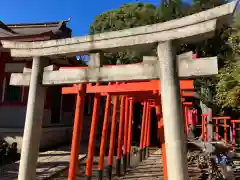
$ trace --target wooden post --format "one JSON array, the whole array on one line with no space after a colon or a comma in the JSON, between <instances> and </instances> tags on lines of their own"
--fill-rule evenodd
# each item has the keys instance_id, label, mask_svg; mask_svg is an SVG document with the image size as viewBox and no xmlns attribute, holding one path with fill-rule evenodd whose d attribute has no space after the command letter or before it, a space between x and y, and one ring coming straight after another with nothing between
<instances>
[{"instance_id":1,"label":"wooden post","mask_svg":"<svg viewBox=\"0 0 240 180\"><path fill-rule=\"evenodd\" d=\"M162 154L162 158L163 168L164 180L168 180L168 175L167 164L167 160L166 149L165 140L163 140L161 144ZM164 126L163 128L163 134L164 132Z\"/></svg>"},{"instance_id":2,"label":"wooden post","mask_svg":"<svg viewBox=\"0 0 240 180\"><path fill-rule=\"evenodd\" d=\"M109 180L111 180L112 176L112 168L113 162L114 150L115 142L116 126L117 114L117 110L118 96L114 96L114 103L112 117L111 132L110 139L110 143L108 159L108 172Z\"/></svg>"},{"instance_id":3,"label":"wooden post","mask_svg":"<svg viewBox=\"0 0 240 180\"><path fill-rule=\"evenodd\" d=\"M233 126L232 135L232 141L233 149L235 152L236 148L236 123L238 123L234 120L232 120L232 128Z\"/></svg>"},{"instance_id":4,"label":"wooden post","mask_svg":"<svg viewBox=\"0 0 240 180\"><path fill-rule=\"evenodd\" d=\"M208 114L202 114L202 138L204 141L205 143L207 140L207 121L206 123ZM218 130L216 127L216 134L218 134ZM218 121L216 121L216 126L218 123Z\"/></svg>"},{"instance_id":5,"label":"wooden post","mask_svg":"<svg viewBox=\"0 0 240 180\"><path fill-rule=\"evenodd\" d=\"M179 80L177 67L176 54L172 41L158 43L157 50L159 62L159 66L160 72L159 72L161 92L161 96L163 115L164 132L166 145L167 164L168 170L168 179L171 180L189 180L188 174L185 139L184 130L184 125L182 109L181 104L181 100Z\"/></svg>"},{"instance_id":6,"label":"wooden post","mask_svg":"<svg viewBox=\"0 0 240 180\"><path fill-rule=\"evenodd\" d=\"M44 59L40 57L34 57L33 60L31 77L30 81L30 85L28 97L27 109L25 121L23 141L21 155L18 179L19 180L36 179L36 169L40 142L41 136L42 121L43 117L44 109L45 94L46 88L41 85L42 80Z\"/></svg>"},{"instance_id":7,"label":"wooden post","mask_svg":"<svg viewBox=\"0 0 240 180\"><path fill-rule=\"evenodd\" d=\"M128 113L129 115L129 100L126 96L125 103L125 114L124 129L124 144L123 159L123 168L126 173L127 167L127 147L128 137L129 139L128 134L128 129L129 117Z\"/></svg>"},{"instance_id":8,"label":"wooden post","mask_svg":"<svg viewBox=\"0 0 240 180\"><path fill-rule=\"evenodd\" d=\"M81 140L83 123L84 113L85 100L86 92L86 84L82 84L80 85L79 86L79 93L77 93L77 96L75 114L74 123L72 141L71 154L70 163L68 180L75 180L76 178L78 167L78 158L80 151L80 144Z\"/></svg>"},{"instance_id":9,"label":"wooden post","mask_svg":"<svg viewBox=\"0 0 240 180\"><path fill-rule=\"evenodd\" d=\"M148 120L149 106L149 102L147 102L146 105L145 117L144 132L143 149L144 147L143 152L143 159L147 158L146 157L146 153L147 139L147 134L148 124Z\"/></svg>"},{"instance_id":10,"label":"wooden post","mask_svg":"<svg viewBox=\"0 0 240 180\"><path fill-rule=\"evenodd\" d=\"M159 124L159 129L160 127L159 131L160 131L159 133L160 137L159 141L160 140L162 154L162 158L163 170L164 180L168 180L167 166L166 157L166 150L165 143L164 132L163 119L161 117L161 107L162 106L158 105L156 107L156 114Z\"/></svg>"},{"instance_id":11,"label":"wooden post","mask_svg":"<svg viewBox=\"0 0 240 180\"><path fill-rule=\"evenodd\" d=\"M228 135L227 130L228 126L227 123L227 119L224 118L223 120L224 126L224 140L226 144L227 142L227 138L228 140L227 135Z\"/></svg>"},{"instance_id":12,"label":"wooden post","mask_svg":"<svg viewBox=\"0 0 240 180\"><path fill-rule=\"evenodd\" d=\"M117 154L116 171L116 175L119 176L121 175L121 162L122 146L122 139L123 131L124 121L125 105L125 98L123 95L121 98L120 116L119 128L118 135L118 145Z\"/></svg>"},{"instance_id":13,"label":"wooden post","mask_svg":"<svg viewBox=\"0 0 240 180\"><path fill-rule=\"evenodd\" d=\"M148 122L147 137L147 144L146 155L148 158L149 154L149 150L151 138L151 123L152 113L152 109L150 105L149 107Z\"/></svg>"},{"instance_id":14,"label":"wooden post","mask_svg":"<svg viewBox=\"0 0 240 180\"><path fill-rule=\"evenodd\" d=\"M188 131L188 109L187 104L186 106L183 102L182 104L183 108L184 122L184 130L187 137Z\"/></svg>"},{"instance_id":15,"label":"wooden post","mask_svg":"<svg viewBox=\"0 0 240 180\"><path fill-rule=\"evenodd\" d=\"M146 119L147 123L145 133L146 131L145 145L144 158L146 159L147 158L148 148L148 134L150 122L150 115L149 117L150 111L150 101L148 104L147 114L146 115Z\"/></svg>"},{"instance_id":16,"label":"wooden post","mask_svg":"<svg viewBox=\"0 0 240 180\"><path fill-rule=\"evenodd\" d=\"M108 94L107 96L105 108L104 120L103 124L101 140L100 151L99 159L99 163L98 172L99 180L102 180L103 176L104 162L105 153L105 149L106 139L108 131L108 125L109 113L111 101L111 96Z\"/></svg>"},{"instance_id":17,"label":"wooden post","mask_svg":"<svg viewBox=\"0 0 240 180\"><path fill-rule=\"evenodd\" d=\"M92 118L90 134L88 148L88 154L86 168L86 176L88 180L90 180L92 176L92 167L94 155L95 148L96 130L99 118L99 110L100 100L100 96L99 94L95 94L94 101L93 111Z\"/></svg>"},{"instance_id":18,"label":"wooden post","mask_svg":"<svg viewBox=\"0 0 240 180\"><path fill-rule=\"evenodd\" d=\"M145 118L146 120L145 116L146 112L146 107L147 103L145 101L144 103L143 108L142 121L141 126L141 130L140 145L140 161L144 160L143 159L143 155L144 141L144 134L145 130L144 132L145 124Z\"/></svg>"},{"instance_id":19,"label":"wooden post","mask_svg":"<svg viewBox=\"0 0 240 180\"><path fill-rule=\"evenodd\" d=\"M133 98L130 98L129 101L129 115L128 130L128 139L127 139L128 141L127 146L128 144L127 151L127 164L129 167L130 163L131 152L132 136L132 131L133 115Z\"/></svg>"}]
</instances>

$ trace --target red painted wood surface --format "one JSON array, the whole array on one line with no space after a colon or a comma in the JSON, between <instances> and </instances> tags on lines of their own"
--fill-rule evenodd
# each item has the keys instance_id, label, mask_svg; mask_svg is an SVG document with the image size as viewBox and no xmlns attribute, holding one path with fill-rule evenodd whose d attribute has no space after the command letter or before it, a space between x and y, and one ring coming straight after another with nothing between
<instances>
[{"instance_id":1,"label":"red painted wood surface","mask_svg":"<svg viewBox=\"0 0 240 180\"><path fill-rule=\"evenodd\" d=\"M72 143L71 152L71 156L70 163L68 180L75 180L78 169L78 165L79 163L78 158L80 151L80 144L82 132L83 122L84 110L85 100L86 90L86 86L87 85L84 84L80 85L79 92L77 95L76 107L75 114L73 132Z\"/></svg>"},{"instance_id":2,"label":"red painted wood surface","mask_svg":"<svg viewBox=\"0 0 240 180\"><path fill-rule=\"evenodd\" d=\"M111 101L111 97L112 96L108 95L106 100L105 109L103 125L102 132L101 140L100 151L99 164L98 169L99 171L103 171L104 167L104 163L105 149L106 140L108 132L108 125L110 109Z\"/></svg>"},{"instance_id":3,"label":"red painted wood surface","mask_svg":"<svg viewBox=\"0 0 240 180\"><path fill-rule=\"evenodd\" d=\"M117 108L118 100L118 96L115 96L114 99L113 111L112 118L111 130L110 139L109 153L108 158L108 165L111 166L113 165L114 148L115 142L116 129L117 115Z\"/></svg>"},{"instance_id":4,"label":"red painted wood surface","mask_svg":"<svg viewBox=\"0 0 240 180\"><path fill-rule=\"evenodd\" d=\"M90 84L87 85L87 93L124 93L135 92L133 93L144 91L142 92L149 91L159 91L155 93L159 93L160 88L160 84L159 80L153 80L149 81L133 82L120 83L116 83L108 85L105 85L93 86ZM192 91L194 90L193 81L191 80L180 80L180 89L183 90L187 90ZM74 84L72 87L66 87L62 88L62 93L65 94L74 94L77 92L77 88Z\"/></svg>"},{"instance_id":5,"label":"red painted wood surface","mask_svg":"<svg viewBox=\"0 0 240 180\"><path fill-rule=\"evenodd\" d=\"M96 136L96 130L99 119L98 115L100 104L100 96L97 94L95 94L94 101L93 112L91 125L89 141L88 148L88 154L86 168L86 177L91 177L92 175L92 169L94 153L95 144Z\"/></svg>"}]
</instances>

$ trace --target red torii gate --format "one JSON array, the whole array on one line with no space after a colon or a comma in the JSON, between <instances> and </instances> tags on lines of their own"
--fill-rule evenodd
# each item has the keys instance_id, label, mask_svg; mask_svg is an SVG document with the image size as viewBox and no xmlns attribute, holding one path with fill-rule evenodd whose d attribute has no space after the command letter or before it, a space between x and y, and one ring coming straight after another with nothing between
<instances>
[{"instance_id":1,"label":"red torii gate","mask_svg":"<svg viewBox=\"0 0 240 180\"><path fill-rule=\"evenodd\" d=\"M85 102L85 93L95 93L91 126L88 150L88 155L86 171L86 177L91 180L92 170L96 129L98 121L97 113L99 110L100 96L106 96L105 110L101 141L99 165L98 169L99 171L99 178L102 179L102 174L104 166L104 154L109 114L109 110L111 102L111 96L114 96L113 110L109 152L108 159L109 175L109 179L111 179L116 129L116 118L118 98L121 94L119 129L118 134L118 139L116 173L119 177L121 174L120 170L121 162L122 140L123 142L123 163L124 171L126 171L127 167L130 163L132 124L133 112L133 101L143 102L143 110L142 125L140 141L140 160L145 158L148 146L150 145L150 132L151 108L155 106L158 119L160 122L161 116L161 110L159 80L150 80L152 81L129 82L124 82L108 83L108 85L102 85L98 82L96 85L88 84L73 85L72 87L66 87L62 88L62 94L77 94L76 108L75 113L74 125L72 142L71 157L68 180L75 180L78 164L78 155L80 151L80 143L82 131L83 117L83 113ZM181 92L183 97L192 97L194 88L192 80L180 80L180 86ZM164 168L164 178L167 179L166 157L165 150L164 136L161 132L160 139L162 145L162 149ZM70 67L61 67L64 69ZM164 129L161 126L160 131ZM85 68L83 67L74 67L77 68ZM121 138L124 133L123 139ZM184 92L185 90L189 92Z\"/></svg>"}]
</instances>

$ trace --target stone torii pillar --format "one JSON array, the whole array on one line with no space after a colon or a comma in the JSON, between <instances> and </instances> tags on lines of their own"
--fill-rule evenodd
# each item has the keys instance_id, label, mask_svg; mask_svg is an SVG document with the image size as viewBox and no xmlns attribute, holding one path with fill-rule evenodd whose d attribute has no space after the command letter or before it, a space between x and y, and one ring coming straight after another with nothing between
<instances>
[{"instance_id":1,"label":"stone torii pillar","mask_svg":"<svg viewBox=\"0 0 240 180\"><path fill-rule=\"evenodd\" d=\"M167 41L158 44L157 49L159 63L160 75L159 73L161 88L161 97L162 105L163 121L164 127L164 132L167 155L167 167L175 167L171 169L171 173L168 173L168 179L171 180L176 179L181 180L185 180L189 179L188 174L188 169L186 155L186 146L183 146L183 142L185 142L184 127L182 110L181 101L180 89L177 65L175 47L172 41Z\"/></svg>"},{"instance_id":2,"label":"stone torii pillar","mask_svg":"<svg viewBox=\"0 0 240 180\"><path fill-rule=\"evenodd\" d=\"M35 179L36 177L36 170L38 155L39 147L41 136L41 132L43 116L45 98L45 94L46 88L41 85L44 67L44 59L40 57L33 57L32 69L29 92L28 97L27 108L25 122L23 139L19 171L18 180Z\"/></svg>"}]
</instances>

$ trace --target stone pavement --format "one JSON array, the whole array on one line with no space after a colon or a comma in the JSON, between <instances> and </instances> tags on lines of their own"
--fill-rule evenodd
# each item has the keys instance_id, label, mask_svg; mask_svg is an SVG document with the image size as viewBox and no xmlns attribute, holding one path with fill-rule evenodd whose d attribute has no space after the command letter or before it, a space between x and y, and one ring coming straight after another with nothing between
<instances>
[{"instance_id":1,"label":"stone pavement","mask_svg":"<svg viewBox=\"0 0 240 180\"><path fill-rule=\"evenodd\" d=\"M116 177L115 174L116 170L115 168L115 164L114 162L113 169L113 180L121 180L125 179L138 180L146 180L144 179L153 180L163 180L162 161L161 149L157 149L159 150L153 152L152 154L150 151L150 156L145 160L138 164L139 156L132 156L131 159L131 166L128 170L126 174L121 177ZM80 161L78 174L76 179L79 180L84 179L85 175L86 163L86 159L82 160L84 161ZM98 178L97 167L98 169L98 163L99 157L94 157L93 167L93 171L92 180L97 180ZM66 169L64 172L54 178L51 179L53 180L67 180L68 175L68 171ZM199 176L200 173L199 170L194 167L189 167L190 177L194 177ZM107 157L105 157L105 168L103 174L103 179L106 180L108 179L107 170Z\"/></svg>"},{"instance_id":2,"label":"stone pavement","mask_svg":"<svg viewBox=\"0 0 240 180\"><path fill-rule=\"evenodd\" d=\"M154 152L155 153L150 154L149 158L143 161L137 166L131 169L129 169L127 173L124 177L116 178L114 180L130 179L133 180L146 180L144 179L153 180L162 180L164 179L163 175L162 166L162 158L161 151L160 149ZM195 166L190 166L188 167L189 179L194 180L200 180L200 176L202 172ZM240 160L238 159L234 159L234 162L236 166L234 172L235 170L235 177L236 179L240 179Z\"/></svg>"},{"instance_id":3,"label":"stone pavement","mask_svg":"<svg viewBox=\"0 0 240 180\"><path fill-rule=\"evenodd\" d=\"M86 161L88 159L83 159L85 160L80 161L78 174L76 179L78 180L85 179ZM97 180L98 178L98 167L99 157L95 155L93 163L92 180ZM142 164L138 165L139 163L139 154L135 155L132 155L131 160L131 166L134 171L136 171L141 165ZM112 179L115 180L122 179L126 179L124 178L129 176L127 175L130 174L132 170L130 169L132 168L128 168L128 172L126 176L121 177L116 177L116 157L114 157L113 167L112 172L113 172ZM65 171L61 173L61 174L51 179L52 180L67 180L68 175L68 171L66 169ZM107 168L108 164L108 159L106 155L104 163L105 167L103 173L103 180L105 180L109 179L108 176ZM152 158L159 159L159 163L160 162L161 156L157 155L152 155L149 157L149 161ZM156 171L161 172L160 165L158 168L158 166L160 163L155 167ZM147 167L142 167L144 168L149 168ZM144 176L145 178L143 179L146 179L146 176ZM136 169L134 168L135 166L136 168ZM148 169L146 169L147 172ZM130 179L132 179L131 177Z\"/></svg>"},{"instance_id":4,"label":"stone pavement","mask_svg":"<svg viewBox=\"0 0 240 180\"><path fill-rule=\"evenodd\" d=\"M162 162L161 158L162 159L161 151L160 149L149 155L148 159L142 161L138 166L134 167L131 169L129 169L125 176L117 178L116 176L115 179L118 180L122 179L141 180L147 180L145 179L152 180L163 180Z\"/></svg>"},{"instance_id":5,"label":"stone pavement","mask_svg":"<svg viewBox=\"0 0 240 180\"><path fill-rule=\"evenodd\" d=\"M66 147L61 147L57 149L51 151L47 151L39 154L37 169L37 176L36 180L43 180L48 179L52 176L59 172L60 172L69 167L70 155L70 147L64 146ZM17 162L0 167L0 179L3 180L16 180L18 175L19 161L17 161ZM79 160L83 159L87 156L86 155L83 154L79 155Z\"/></svg>"},{"instance_id":6,"label":"stone pavement","mask_svg":"<svg viewBox=\"0 0 240 180\"><path fill-rule=\"evenodd\" d=\"M76 180L80 180L85 179L86 162L87 158L83 159L85 160L80 161L78 173L76 179ZM93 165L93 169L92 180L98 179L98 165L99 157L94 157ZM50 179L52 180L67 180L68 178L68 171L67 169L61 173L53 178ZM103 179L108 179L107 170L107 157L105 157L105 162L104 160L105 164L104 162L105 166L105 169L103 173ZM114 172L113 176L115 175L115 171L116 173L115 167L113 167L113 174Z\"/></svg>"},{"instance_id":7,"label":"stone pavement","mask_svg":"<svg viewBox=\"0 0 240 180\"><path fill-rule=\"evenodd\" d=\"M85 179L85 175L86 165L87 158L83 159L85 160L80 161L79 165L78 169L79 168L77 176L77 180ZM98 168L99 156L95 156L93 160L93 161L92 180L98 179ZM68 170L66 170L61 173L50 180L67 180L68 178ZM108 176L107 167L108 169L108 158L106 155L104 159L104 164L103 179L109 179ZM131 165L132 167L136 167L139 163L139 159L140 159L138 154L136 155L132 155L131 158ZM112 174L113 180L117 177L115 177L116 173L116 157L114 157L113 160L113 165L112 170L113 176Z\"/></svg>"},{"instance_id":8,"label":"stone pavement","mask_svg":"<svg viewBox=\"0 0 240 180\"><path fill-rule=\"evenodd\" d=\"M55 180L68 180L68 171L70 155L69 147L63 147L53 151L49 151L42 153L40 153L38 161L37 176L37 180L44 180L48 179ZM121 177L116 177L115 174L116 170L114 161L113 168L113 180L121 180L125 179L138 180L146 180L144 179L153 180L163 180L162 161L161 148L153 152L150 152L150 156L145 160L138 164L139 156L132 156L131 161L131 166L125 175ZM0 170L0 180L12 180L17 179L18 166L18 162L14 163L15 164L3 166ZM86 155L80 155L79 158L80 159L79 164L79 169L77 177L77 180L83 179L85 178L86 160L87 160ZM197 167L192 166L188 168L189 174L190 179L194 180L198 180L201 173ZM97 173L99 157L95 156L93 164L93 173L92 180L98 179ZM108 179L107 170L107 155L105 158L105 167L103 175L103 179L106 180ZM239 178L239 162L235 171L236 178Z\"/></svg>"}]
</instances>

